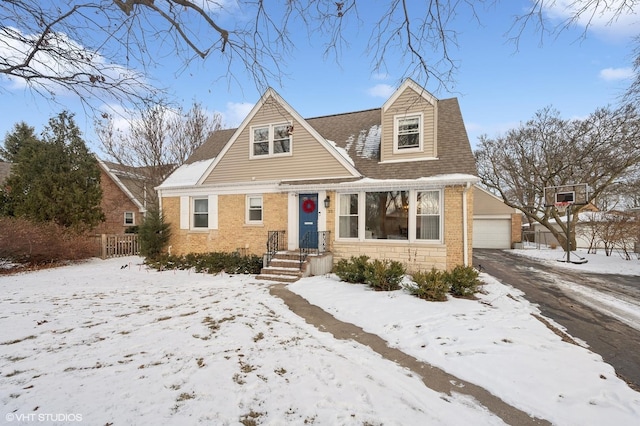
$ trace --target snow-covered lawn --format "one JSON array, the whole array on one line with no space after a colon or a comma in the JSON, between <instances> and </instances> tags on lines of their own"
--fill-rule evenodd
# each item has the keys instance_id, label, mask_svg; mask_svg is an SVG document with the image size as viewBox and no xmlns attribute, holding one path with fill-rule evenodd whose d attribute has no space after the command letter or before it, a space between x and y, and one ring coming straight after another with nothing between
<instances>
[{"instance_id":1,"label":"snow-covered lawn","mask_svg":"<svg viewBox=\"0 0 640 426\"><path fill-rule=\"evenodd\" d=\"M90 262L43 271L0 277L0 423L25 424L157 425L162 424L294 424L343 425L502 424L501 420L464 395L443 395L427 388L416 375L355 342L337 340L311 326L287 309L282 301L269 295L268 285L249 276L204 275L186 271L157 272L141 266L140 257ZM383 337L389 344L488 390L518 408L557 424L637 424L640 420L640 395L616 377L613 369L589 349L565 343L531 314L539 312L516 291L483 274L486 293L477 301L451 299L443 303L423 302L402 291L384 293L371 291L364 286L341 283L333 276L307 278L289 288L343 320L351 322Z\"/></svg>"}]
</instances>

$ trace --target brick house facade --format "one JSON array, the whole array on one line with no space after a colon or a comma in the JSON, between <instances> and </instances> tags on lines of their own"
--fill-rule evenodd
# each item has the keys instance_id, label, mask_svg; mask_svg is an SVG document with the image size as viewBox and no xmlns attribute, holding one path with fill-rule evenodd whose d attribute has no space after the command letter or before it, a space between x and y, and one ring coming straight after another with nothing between
<instances>
[{"instance_id":1,"label":"brick house facade","mask_svg":"<svg viewBox=\"0 0 640 426\"><path fill-rule=\"evenodd\" d=\"M100 171L100 181L103 194L101 204L102 209L105 215L105 221L95 228L95 232L101 234L123 234L131 231L142 223L146 209L145 202L143 196L145 190L144 179L136 176L130 171L126 171L120 166L116 164L98 160Z\"/></svg>"},{"instance_id":2,"label":"brick house facade","mask_svg":"<svg viewBox=\"0 0 640 426\"><path fill-rule=\"evenodd\" d=\"M235 251L263 255L270 232L282 231L289 251L300 248L316 235L328 236L327 245L335 260L361 254L376 258L402 261L410 270L438 268L450 269L459 264L471 264L472 250L474 184L478 181L475 163L456 98L439 100L411 80L406 80L381 108L314 118L304 119L273 90L268 89L239 127L215 132L190 158L157 188L165 221L171 225L170 251L175 254L214 251Z\"/></svg>"}]
</instances>

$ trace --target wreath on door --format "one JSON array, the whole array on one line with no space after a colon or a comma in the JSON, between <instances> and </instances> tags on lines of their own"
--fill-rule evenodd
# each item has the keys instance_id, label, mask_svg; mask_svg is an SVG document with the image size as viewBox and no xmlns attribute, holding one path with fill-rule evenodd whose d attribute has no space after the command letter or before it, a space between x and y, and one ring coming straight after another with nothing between
<instances>
[{"instance_id":1,"label":"wreath on door","mask_svg":"<svg viewBox=\"0 0 640 426\"><path fill-rule=\"evenodd\" d=\"M307 200L303 201L302 207L304 212L306 213L310 213L314 211L316 207L315 202L314 203L313 199L305 199Z\"/></svg>"}]
</instances>

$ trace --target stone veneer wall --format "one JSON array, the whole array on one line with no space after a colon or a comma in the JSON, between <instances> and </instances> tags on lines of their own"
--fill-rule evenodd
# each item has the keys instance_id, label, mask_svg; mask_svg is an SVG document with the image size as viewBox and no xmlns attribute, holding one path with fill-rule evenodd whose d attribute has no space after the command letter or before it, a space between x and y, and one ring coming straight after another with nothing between
<instances>
[{"instance_id":1,"label":"stone veneer wall","mask_svg":"<svg viewBox=\"0 0 640 426\"><path fill-rule=\"evenodd\" d=\"M400 262L406 266L408 272L414 272L418 270L429 270L434 267L437 269L447 269L447 259L446 246L438 245L410 244L403 242L398 243L387 241L379 242L372 240L363 243L341 242L334 242L334 261L345 258L346 260L352 256L368 255L371 259L381 259L395 260Z\"/></svg>"},{"instance_id":2,"label":"stone veneer wall","mask_svg":"<svg viewBox=\"0 0 640 426\"><path fill-rule=\"evenodd\" d=\"M179 197L165 197L162 201L164 215L171 227L171 238L169 243L171 254L178 254L212 252L233 252L238 250L242 253L260 255L265 254L268 231L287 230L287 194L263 194L263 223L259 225L245 225L245 207L246 195L242 194L236 195L219 195L218 200L218 229L202 230L180 229L179 223L180 211L179 213L180 203ZM177 222L170 222L171 218Z\"/></svg>"}]
</instances>

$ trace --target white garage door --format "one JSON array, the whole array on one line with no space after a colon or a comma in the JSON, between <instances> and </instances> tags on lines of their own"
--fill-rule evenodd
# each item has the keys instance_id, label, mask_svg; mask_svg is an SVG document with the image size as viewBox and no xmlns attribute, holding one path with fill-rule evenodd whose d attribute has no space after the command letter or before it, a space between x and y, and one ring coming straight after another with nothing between
<instances>
[{"instance_id":1,"label":"white garage door","mask_svg":"<svg viewBox=\"0 0 640 426\"><path fill-rule=\"evenodd\" d=\"M473 248L486 248L507 249L511 248L511 219L474 219L473 224Z\"/></svg>"}]
</instances>

